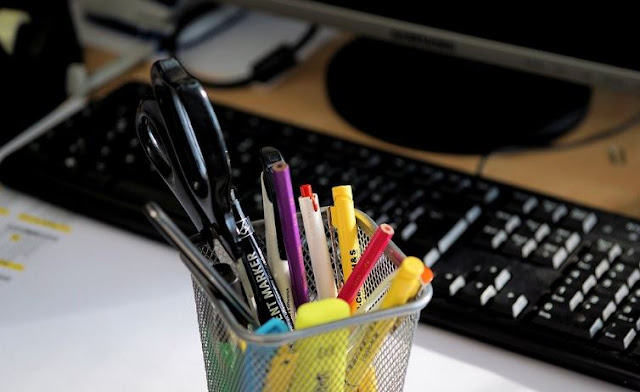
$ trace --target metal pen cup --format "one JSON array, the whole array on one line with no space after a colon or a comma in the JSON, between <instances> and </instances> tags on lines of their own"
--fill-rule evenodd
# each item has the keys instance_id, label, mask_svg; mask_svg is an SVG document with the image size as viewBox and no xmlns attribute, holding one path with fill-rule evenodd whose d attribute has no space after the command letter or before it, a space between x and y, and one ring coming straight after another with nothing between
<instances>
[{"instance_id":1,"label":"metal pen cup","mask_svg":"<svg viewBox=\"0 0 640 392\"><path fill-rule=\"evenodd\" d=\"M197 280L193 279L194 294L208 387L208 391L297 391L306 389L299 382L302 373L310 373L309 364L299 362L296 348L303 342L313 340L313 346L322 347L322 341L333 342L337 333L346 331L348 338L347 353L317 353L331 359L331 355L348 355L353 346L359 344L364 331L375 323L393 323L366 373L361 375L360 390L377 391L399 391L403 389L413 338L419 319L420 312L425 308L431 299L433 292L430 284L424 286L415 299L404 305L385 310L355 315L349 318L311 328L270 335L256 334L239 323L225 304L205 293ZM365 300L387 276L394 272L406 255L391 241L363 285L363 291ZM333 266L335 281L340 288L343 282L337 236L330 224L328 207L322 207L323 219ZM378 225L362 211L356 210L359 245L364 249ZM317 298L316 288L303 227L300 222L302 244L311 301ZM205 243L194 240L205 256L215 262L228 257L224 255L219 255ZM254 227L261 247L266 251L264 244L264 221L254 221Z\"/></svg>"}]
</instances>

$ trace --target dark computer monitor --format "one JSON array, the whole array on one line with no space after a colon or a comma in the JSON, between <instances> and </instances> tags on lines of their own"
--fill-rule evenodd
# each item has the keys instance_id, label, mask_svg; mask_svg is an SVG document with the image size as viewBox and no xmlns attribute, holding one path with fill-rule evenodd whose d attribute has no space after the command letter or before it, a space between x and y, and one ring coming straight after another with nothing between
<instances>
[{"instance_id":1,"label":"dark computer monitor","mask_svg":"<svg viewBox=\"0 0 640 392\"><path fill-rule=\"evenodd\" d=\"M448 10L436 9L428 3L416 1L370 0L337 1L285 0L227 0L233 3L340 28L358 34L358 38L338 50L327 68L327 90L331 102L337 112L361 131L400 145L435 151L462 153L483 153L510 146L545 145L575 128L589 109L593 88L598 86L640 94L640 51L635 50L638 36L630 9L599 6L574 8L569 12L541 5L491 9L484 4L476 6L467 4L447 5Z\"/></svg>"}]
</instances>

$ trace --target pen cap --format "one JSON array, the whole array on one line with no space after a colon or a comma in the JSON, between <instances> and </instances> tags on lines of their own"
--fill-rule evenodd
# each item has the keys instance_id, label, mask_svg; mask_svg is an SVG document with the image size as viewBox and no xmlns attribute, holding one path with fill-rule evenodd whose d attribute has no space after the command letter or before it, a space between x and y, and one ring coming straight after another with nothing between
<instances>
[{"instance_id":1,"label":"pen cap","mask_svg":"<svg viewBox=\"0 0 640 392\"><path fill-rule=\"evenodd\" d=\"M283 333L288 332L289 328L283 320L276 318L272 318L266 322L256 329L256 334L262 334Z\"/></svg>"},{"instance_id":2,"label":"pen cap","mask_svg":"<svg viewBox=\"0 0 640 392\"><path fill-rule=\"evenodd\" d=\"M423 262L416 257L408 256L402 262L392 282L388 292L384 297L381 305L381 309L385 309L404 304L412 297L416 294L421 284L421 277L425 267Z\"/></svg>"},{"instance_id":3,"label":"pen cap","mask_svg":"<svg viewBox=\"0 0 640 392\"><path fill-rule=\"evenodd\" d=\"M305 184L300 186L300 190L302 198L303 197L312 197L313 195L313 193L311 185L307 184Z\"/></svg>"},{"instance_id":4,"label":"pen cap","mask_svg":"<svg viewBox=\"0 0 640 392\"><path fill-rule=\"evenodd\" d=\"M295 323L295 328L300 329L309 328L315 326L350 317L351 313L349 304L344 300L337 298L328 298L324 299L305 303L298 308Z\"/></svg>"},{"instance_id":5,"label":"pen cap","mask_svg":"<svg viewBox=\"0 0 640 392\"><path fill-rule=\"evenodd\" d=\"M352 188L350 185L342 185L332 187L333 206L331 209L331 223L340 230L341 226L345 230L349 230L349 228L354 228L356 224L355 217L350 214L344 215L346 214L335 213L333 212L339 210L343 211L348 210L352 210L354 206Z\"/></svg>"},{"instance_id":6,"label":"pen cap","mask_svg":"<svg viewBox=\"0 0 640 392\"><path fill-rule=\"evenodd\" d=\"M336 186L332 188L332 195L334 200L339 199L345 198L349 201L353 201L353 197L352 188L350 185L343 185L339 186Z\"/></svg>"}]
</instances>

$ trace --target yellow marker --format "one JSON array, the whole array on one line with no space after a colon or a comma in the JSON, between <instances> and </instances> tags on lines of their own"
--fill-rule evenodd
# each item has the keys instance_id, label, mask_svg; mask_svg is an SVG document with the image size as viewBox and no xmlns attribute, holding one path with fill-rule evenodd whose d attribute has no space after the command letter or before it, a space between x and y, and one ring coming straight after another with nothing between
<instances>
[{"instance_id":1,"label":"yellow marker","mask_svg":"<svg viewBox=\"0 0 640 392\"><path fill-rule=\"evenodd\" d=\"M24 213L18 214L18 219L25 222L42 226L46 227L67 233L71 232L71 228L69 225L52 221Z\"/></svg>"},{"instance_id":2,"label":"yellow marker","mask_svg":"<svg viewBox=\"0 0 640 392\"><path fill-rule=\"evenodd\" d=\"M374 366L370 365L367 370L361 383L358 389L358 392L377 392L377 382L375 370Z\"/></svg>"},{"instance_id":3,"label":"yellow marker","mask_svg":"<svg viewBox=\"0 0 640 392\"><path fill-rule=\"evenodd\" d=\"M9 215L9 211L8 209L4 207L0 207L0 215L7 216L5 215Z\"/></svg>"},{"instance_id":4,"label":"yellow marker","mask_svg":"<svg viewBox=\"0 0 640 392\"><path fill-rule=\"evenodd\" d=\"M366 379L366 374L372 366L373 361L386 337L395 324L396 318L391 318L366 325L362 339L354 347L349 354L346 373L346 391L357 391L360 386ZM400 265L388 291L384 297L380 309L382 310L405 304L416 295L421 286L420 279L425 267L420 259L411 256L405 258ZM372 390L369 384L365 390Z\"/></svg>"},{"instance_id":5,"label":"yellow marker","mask_svg":"<svg viewBox=\"0 0 640 392\"><path fill-rule=\"evenodd\" d=\"M332 224L337 230L341 263L344 280L346 282L360 257L360 248L358 240L358 236L352 190L351 185L341 185L332 188L333 201L334 205L330 208L330 212ZM359 290L355 300L350 305L353 312L362 304L362 290Z\"/></svg>"},{"instance_id":6,"label":"yellow marker","mask_svg":"<svg viewBox=\"0 0 640 392\"><path fill-rule=\"evenodd\" d=\"M268 375L267 375L263 392L275 392L288 391L290 390L291 380L297 365L297 355L289 345L287 345L279 348L277 353L271 361Z\"/></svg>"},{"instance_id":7,"label":"yellow marker","mask_svg":"<svg viewBox=\"0 0 640 392\"><path fill-rule=\"evenodd\" d=\"M0 267L4 267L18 271L20 271L24 270L24 265L19 263L12 262L8 260L2 259L0 259Z\"/></svg>"},{"instance_id":8,"label":"yellow marker","mask_svg":"<svg viewBox=\"0 0 640 392\"><path fill-rule=\"evenodd\" d=\"M344 391L347 347L347 342L349 331L347 327L338 330L302 339L296 343L295 350L298 355L298 363L293 381L296 391ZM333 298L329 298L306 303L298 308L295 323L296 330L308 328L350 317L351 313L349 305L343 299Z\"/></svg>"},{"instance_id":9,"label":"yellow marker","mask_svg":"<svg viewBox=\"0 0 640 392\"><path fill-rule=\"evenodd\" d=\"M10 236L10 240L13 242L17 242L21 240L21 236L19 234L15 233Z\"/></svg>"}]
</instances>

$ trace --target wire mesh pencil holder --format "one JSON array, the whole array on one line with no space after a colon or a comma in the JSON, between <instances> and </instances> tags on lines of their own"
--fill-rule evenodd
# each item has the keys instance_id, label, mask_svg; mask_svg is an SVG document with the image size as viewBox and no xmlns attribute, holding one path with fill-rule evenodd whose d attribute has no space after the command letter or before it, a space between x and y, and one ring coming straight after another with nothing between
<instances>
[{"instance_id":1,"label":"wire mesh pencil holder","mask_svg":"<svg viewBox=\"0 0 640 392\"><path fill-rule=\"evenodd\" d=\"M208 387L208 391L278 392L291 391L399 391L403 389L413 338L420 312L429 302L433 293L431 285L424 286L412 301L404 305L384 310L375 310L315 327L278 334L258 335L238 323L226 305L206 294L197 281L193 279L194 293ZM378 288L395 270L406 255L391 241L363 285L363 303L374 293L376 297L386 291ZM339 290L343 281L340 262L337 234L329 223L329 208L323 207L322 213L333 266L335 282ZM356 210L359 244L363 250L378 226L362 211ZM316 287L302 223L298 214L310 299L317 299ZM218 250L193 240L214 264L230 258L226 255L215 254ZM263 220L252 222L265 256ZM371 345L371 338L382 334L376 345ZM371 359L366 361L353 361L356 356Z\"/></svg>"}]
</instances>

